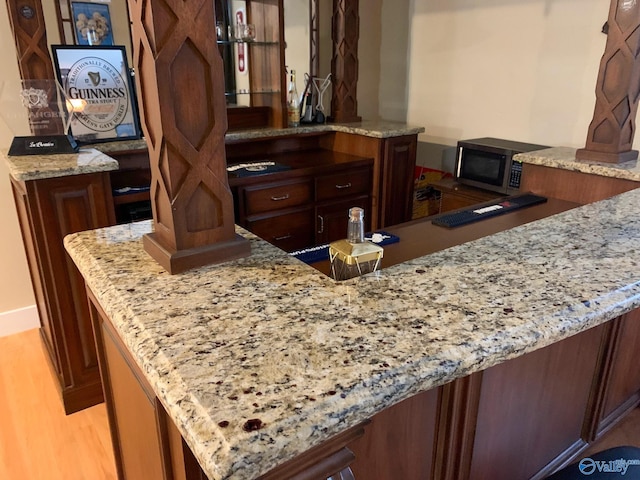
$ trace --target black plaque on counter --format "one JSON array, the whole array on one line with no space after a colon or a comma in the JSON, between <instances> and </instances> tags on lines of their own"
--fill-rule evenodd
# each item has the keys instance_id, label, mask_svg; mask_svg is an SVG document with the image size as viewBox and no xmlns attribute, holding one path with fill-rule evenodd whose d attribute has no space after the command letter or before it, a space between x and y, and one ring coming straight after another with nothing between
<instances>
[{"instance_id":1,"label":"black plaque on counter","mask_svg":"<svg viewBox=\"0 0 640 480\"><path fill-rule=\"evenodd\" d=\"M40 155L57 154L74 153L78 151L78 146L76 141L69 135L51 135L49 136L19 136L14 138L8 153L10 156L29 155Z\"/></svg>"}]
</instances>

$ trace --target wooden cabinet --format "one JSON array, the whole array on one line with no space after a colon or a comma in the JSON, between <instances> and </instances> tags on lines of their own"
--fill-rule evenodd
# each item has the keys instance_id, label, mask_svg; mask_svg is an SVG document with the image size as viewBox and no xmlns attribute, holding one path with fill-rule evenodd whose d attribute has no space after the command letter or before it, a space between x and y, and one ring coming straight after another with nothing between
<instances>
[{"instance_id":1,"label":"wooden cabinet","mask_svg":"<svg viewBox=\"0 0 640 480\"><path fill-rule=\"evenodd\" d=\"M265 240L287 251L291 251L346 238L349 207L359 206L369 213L371 202L372 172L370 159L342 155L327 151L317 151L313 153L290 153L276 158L281 163L296 167L287 171L245 179L233 179L237 222ZM365 214L365 229L371 225ZM313 155L316 162L303 160Z\"/></svg>"},{"instance_id":2,"label":"wooden cabinet","mask_svg":"<svg viewBox=\"0 0 640 480\"><path fill-rule=\"evenodd\" d=\"M386 138L371 137L343 132L334 132L324 136L320 142L323 147L334 151L369 157L373 158L373 166L370 229L375 230L412 220L413 183L414 173L416 161L417 135L410 135Z\"/></svg>"},{"instance_id":3,"label":"wooden cabinet","mask_svg":"<svg viewBox=\"0 0 640 480\"><path fill-rule=\"evenodd\" d=\"M450 211L468 207L493 200L504 196L497 193L483 190L476 188L460 184L452 179L445 179L429 185L441 193L439 213L444 213Z\"/></svg>"},{"instance_id":4,"label":"wooden cabinet","mask_svg":"<svg viewBox=\"0 0 640 480\"><path fill-rule=\"evenodd\" d=\"M42 327L41 332L48 356L55 372L66 413L72 413L102 401L102 391L85 293L84 280L63 248L63 237L72 233L112 225L115 220L108 173L90 174L20 182L12 180L12 186Z\"/></svg>"}]
</instances>

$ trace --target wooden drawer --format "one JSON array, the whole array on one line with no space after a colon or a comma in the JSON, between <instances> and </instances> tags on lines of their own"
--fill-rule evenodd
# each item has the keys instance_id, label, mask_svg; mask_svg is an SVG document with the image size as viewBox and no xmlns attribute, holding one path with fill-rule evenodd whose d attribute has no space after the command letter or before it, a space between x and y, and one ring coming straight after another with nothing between
<instances>
[{"instance_id":1,"label":"wooden drawer","mask_svg":"<svg viewBox=\"0 0 640 480\"><path fill-rule=\"evenodd\" d=\"M243 188L241 191L244 199L244 211L246 216L270 211L299 206L313 201L313 194L312 183L310 179L299 180L286 182L270 183Z\"/></svg>"},{"instance_id":2,"label":"wooden drawer","mask_svg":"<svg viewBox=\"0 0 640 480\"><path fill-rule=\"evenodd\" d=\"M342 197L366 194L370 194L371 184L371 169L367 167L351 170L330 175L321 176L316 178L316 200L320 201L327 200L332 200L338 197Z\"/></svg>"},{"instance_id":3,"label":"wooden drawer","mask_svg":"<svg viewBox=\"0 0 640 480\"><path fill-rule=\"evenodd\" d=\"M292 251L308 247L313 245L315 240L314 227L314 211L312 207L299 211L264 218L247 222L247 228L258 236L272 244L286 251Z\"/></svg>"}]
</instances>

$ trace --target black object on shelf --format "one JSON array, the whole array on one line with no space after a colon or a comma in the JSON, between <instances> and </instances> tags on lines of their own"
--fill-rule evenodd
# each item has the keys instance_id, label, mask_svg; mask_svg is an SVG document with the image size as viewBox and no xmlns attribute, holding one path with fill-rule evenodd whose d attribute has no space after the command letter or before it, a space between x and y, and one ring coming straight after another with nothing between
<instances>
[{"instance_id":1,"label":"black object on shelf","mask_svg":"<svg viewBox=\"0 0 640 480\"><path fill-rule=\"evenodd\" d=\"M452 228L475 222L483 219L500 215L525 207L547 202L547 198L531 194L524 194L503 199L491 204L483 206L446 214L432 220L432 224Z\"/></svg>"}]
</instances>

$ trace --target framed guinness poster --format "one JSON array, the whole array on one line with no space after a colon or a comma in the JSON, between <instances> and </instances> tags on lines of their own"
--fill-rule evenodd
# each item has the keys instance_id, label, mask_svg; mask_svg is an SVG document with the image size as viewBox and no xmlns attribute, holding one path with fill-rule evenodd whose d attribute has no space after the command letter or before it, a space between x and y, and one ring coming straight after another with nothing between
<instances>
[{"instance_id":1,"label":"framed guinness poster","mask_svg":"<svg viewBox=\"0 0 640 480\"><path fill-rule=\"evenodd\" d=\"M135 139L140 138L138 115L124 46L71 46L53 45L52 50L58 78L67 98L66 106L70 114L70 133L78 142L87 143L116 140Z\"/></svg>"}]
</instances>

